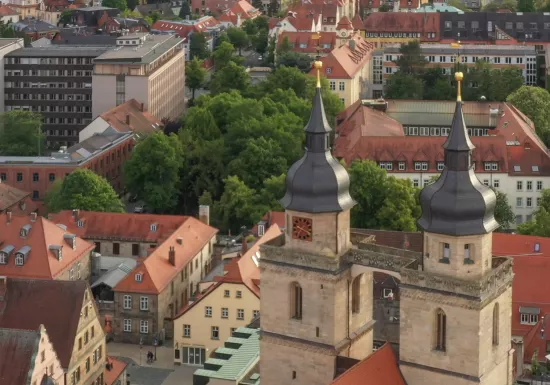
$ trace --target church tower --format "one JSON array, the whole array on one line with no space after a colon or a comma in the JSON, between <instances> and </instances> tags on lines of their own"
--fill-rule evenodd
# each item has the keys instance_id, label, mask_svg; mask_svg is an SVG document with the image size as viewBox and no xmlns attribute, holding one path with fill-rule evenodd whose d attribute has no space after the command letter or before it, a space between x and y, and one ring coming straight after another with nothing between
<instances>
[{"instance_id":1,"label":"church tower","mask_svg":"<svg viewBox=\"0 0 550 385\"><path fill-rule=\"evenodd\" d=\"M286 210L286 231L279 245L263 245L261 249L261 326L262 330L260 374L263 385L299 384L304 385L327 385L334 379L336 372L336 355L363 358L372 353L372 273L364 273L352 279L350 266L342 261L342 256L351 248L350 233L350 210L355 203L349 194L349 177L347 171L332 155L330 149L330 128L324 112L319 75L323 62L315 61L318 81L310 119L305 128L306 136L306 150L304 156L288 169L286 193L281 202Z\"/></svg>"},{"instance_id":2,"label":"church tower","mask_svg":"<svg viewBox=\"0 0 550 385\"><path fill-rule=\"evenodd\" d=\"M450 134L444 146L444 159L445 167L438 181L424 188L421 194L422 215L417 224L423 229L424 247L423 266L417 270L403 271L400 293L400 368L408 385L444 384L449 385L512 385L511 323L512 261L506 258L492 258L492 232L499 226L494 217L496 198L494 192L480 182L475 174L472 159L472 151L475 147L470 141L464 119L460 92L463 73L455 73L458 86L458 96Z\"/></svg>"}]
</instances>

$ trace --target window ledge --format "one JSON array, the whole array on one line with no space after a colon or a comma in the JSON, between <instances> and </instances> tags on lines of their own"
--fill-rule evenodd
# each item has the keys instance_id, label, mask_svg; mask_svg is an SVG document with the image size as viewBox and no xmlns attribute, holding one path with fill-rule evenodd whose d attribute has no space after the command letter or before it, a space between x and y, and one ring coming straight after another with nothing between
<instances>
[{"instance_id":1,"label":"window ledge","mask_svg":"<svg viewBox=\"0 0 550 385\"><path fill-rule=\"evenodd\" d=\"M450 259L446 257L442 257L444 258L439 259L440 264L441 263L450 264Z\"/></svg>"},{"instance_id":2,"label":"window ledge","mask_svg":"<svg viewBox=\"0 0 550 385\"><path fill-rule=\"evenodd\" d=\"M469 265L474 264L474 263L473 259L469 258L465 258L464 260L464 264L468 264Z\"/></svg>"}]
</instances>

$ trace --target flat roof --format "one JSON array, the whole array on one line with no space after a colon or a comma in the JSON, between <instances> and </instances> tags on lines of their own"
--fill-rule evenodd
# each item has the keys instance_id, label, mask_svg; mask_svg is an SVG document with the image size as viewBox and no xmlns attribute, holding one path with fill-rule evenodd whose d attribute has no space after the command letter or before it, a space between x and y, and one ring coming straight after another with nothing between
<instances>
[{"instance_id":1,"label":"flat roof","mask_svg":"<svg viewBox=\"0 0 550 385\"><path fill-rule=\"evenodd\" d=\"M51 46L39 47L26 47L11 52L4 56L11 57L90 57L94 58L99 56L109 50L114 48L114 45L108 45L96 46L88 45L84 46L78 45L49 45Z\"/></svg>"},{"instance_id":2,"label":"flat roof","mask_svg":"<svg viewBox=\"0 0 550 385\"><path fill-rule=\"evenodd\" d=\"M119 46L102 54L93 61L104 63L112 62L124 64L148 64L156 60L170 49L183 41L182 39L174 35L147 35L145 39L141 45L135 45Z\"/></svg>"},{"instance_id":3,"label":"flat roof","mask_svg":"<svg viewBox=\"0 0 550 385\"><path fill-rule=\"evenodd\" d=\"M457 54L458 52L462 55L467 54L472 54L481 55L485 54L490 55L522 55L526 54L531 55L536 55L536 50L534 46L520 45L485 45L467 44L463 45L459 48L454 48L449 44L441 44L435 43L433 44L421 44L420 46L423 53L448 54ZM392 44L384 47L384 53L399 53L400 45L396 44Z\"/></svg>"},{"instance_id":4,"label":"flat roof","mask_svg":"<svg viewBox=\"0 0 550 385\"><path fill-rule=\"evenodd\" d=\"M229 359L209 358L204 364L207 368L209 364L220 367L217 370L199 369L194 372L195 375L211 378L215 378L235 381L246 375L247 370L252 369L257 363L260 357L260 342L259 344L260 334L259 329L252 329L244 327L240 327L235 332L235 336L230 337L225 344L240 344L239 348L219 348L215 351L220 353L230 355ZM242 338L239 335L243 336L247 334L248 338Z\"/></svg>"},{"instance_id":5,"label":"flat roof","mask_svg":"<svg viewBox=\"0 0 550 385\"><path fill-rule=\"evenodd\" d=\"M0 38L0 48L6 47L7 46L18 42L23 40L23 38Z\"/></svg>"},{"instance_id":6,"label":"flat roof","mask_svg":"<svg viewBox=\"0 0 550 385\"><path fill-rule=\"evenodd\" d=\"M93 7L77 8L70 11L79 11L90 12L97 11L110 10L115 9L115 8L99 6L91 6Z\"/></svg>"}]
</instances>

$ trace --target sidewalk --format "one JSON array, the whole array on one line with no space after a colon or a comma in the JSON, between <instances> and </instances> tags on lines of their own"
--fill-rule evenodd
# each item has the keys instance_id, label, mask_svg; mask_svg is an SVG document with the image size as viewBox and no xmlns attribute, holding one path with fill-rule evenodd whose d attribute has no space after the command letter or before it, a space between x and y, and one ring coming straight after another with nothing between
<instances>
[{"instance_id":1,"label":"sidewalk","mask_svg":"<svg viewBox=\"0 0 550 385\"><path fill-rule=\"evenodd\" d=\"M131 359L139 365L145 367L174 370L176 367L173 362L173 350L171 346L160 346L156 348L156 357L158 359L151 364L147 364L147 352L150 350L155 353L155 348L152 346L143 346L140 350L140 346L132 344L110 342L106 345L108 354L109 356L118 357L125 357Z\"/></svg>"}]
</instances>

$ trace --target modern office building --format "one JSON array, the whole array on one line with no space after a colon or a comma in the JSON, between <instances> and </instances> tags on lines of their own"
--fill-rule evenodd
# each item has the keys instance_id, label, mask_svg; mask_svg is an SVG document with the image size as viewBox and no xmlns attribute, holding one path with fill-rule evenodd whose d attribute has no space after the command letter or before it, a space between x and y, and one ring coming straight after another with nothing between
<instances>
[{"instance_id":1,"label":"modern office building","mask_svg":"<svg viewBox=\"0 0 550 385\"><path fill-rule=\"evenodd\" d=\"M42 114L43 118L42 128L47 136L48 145L70 146L78 143L79 132L92 121L92 83L93 59L108 50L109 46L96 46L53 45L46 47L37 47L21 48L7 54L4 61L4 85L5 111L19 110L36 112Z\"/></svg>"},{"instance_id":2,"label":"modern office building","mask_svg":"<svg viewBox=\"0 0 550 385\"><path fill-rule=\"evenodd\" d=\"M185 56L182 39L173 35L152 35L144 33L137 33L116 38L117 47L102 54L94 60L95 65L92 82L94 91L93 95L92 112L93 118L131 99L135 99L139 102L144 104L145 109L158 118L177 118L183 113L185 105Z\"/></svg>"}]
</instances>

